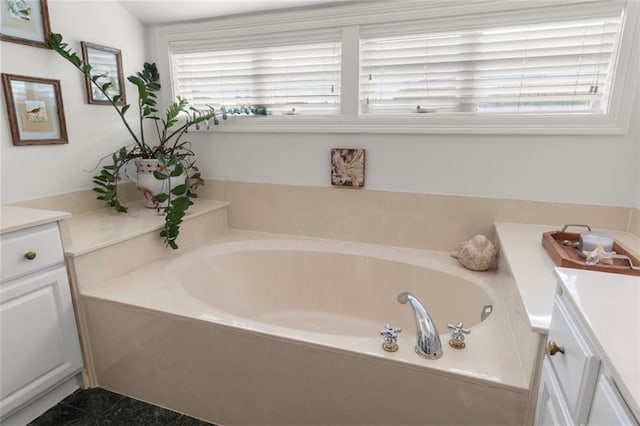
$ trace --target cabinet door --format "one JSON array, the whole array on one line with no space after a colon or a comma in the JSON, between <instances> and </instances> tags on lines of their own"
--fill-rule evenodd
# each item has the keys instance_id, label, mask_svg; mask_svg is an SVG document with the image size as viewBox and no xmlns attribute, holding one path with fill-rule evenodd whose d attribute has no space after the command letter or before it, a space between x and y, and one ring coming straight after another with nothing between
<instances>
[{"instance_id":1,"label":"cabinet door","mask_svg":"<svg viewBox=\"0 0 640 426\"><path fill-rule=\"evenodd\" d=\"M541 426L571 425L573 422L571 416L564 400L561 390L549 361L546 355L543 364L542 373L535 416L534 425Z\"/></svg>"},{"instance_id":2,"label":"cabinet door","mask_svg":"<svg viewBox=\"0 0 640 426\"><path fill-rule=\"evenodd\" d=\"M563 297L556 297L548 337L549 341L553 341L563 348L564 352L547 358L552 366L559 383L561 384L564 396L571 413L576 423L582 424L586 422L600 366L600 360L581 327L574 319L575 317L569 304Z\"/></svg>"},{"instance_id":3,"label":"cabinet door","mask_svg":"<svg viewBox=\"0 0 640 426\"><path fill-rule=\"evenodd\" d=\"M0 360L0 369L2 373L0 388L0 417L7 414L63 380L78 372L82 366L82 361L66 270L63 266L51 271L22 279L3 283L0 287L0 345L2 349Z\"/></svg>"},{"instance_id":4,"label":"cabinet door","mask_svg":"<svg viewBox=\"0 0 640 426\"><path fill-rule=\"evenodd\" d=\"M587 423L585 424L594 426L609 425L614 425L637 426L638 424L635 420L612 382L602 374L598 381Z\"/></svg>"}]
</instances>

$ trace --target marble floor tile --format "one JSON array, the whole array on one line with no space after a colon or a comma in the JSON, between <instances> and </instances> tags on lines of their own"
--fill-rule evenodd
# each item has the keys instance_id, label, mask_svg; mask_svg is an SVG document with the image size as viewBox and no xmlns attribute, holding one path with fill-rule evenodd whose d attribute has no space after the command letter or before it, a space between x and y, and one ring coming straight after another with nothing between
<instances>
[{"instance_id":1,"label":"marble floor tile","mask_svg":"<svg viewBox=\"0 0 640 426\"><path fill-rule=\"evenodd\" d=\"M78 390L53 407L38 418L29 424L29 426L211 426L213 424L166 409L99 388Z\"/></svg>"}]
</instances>

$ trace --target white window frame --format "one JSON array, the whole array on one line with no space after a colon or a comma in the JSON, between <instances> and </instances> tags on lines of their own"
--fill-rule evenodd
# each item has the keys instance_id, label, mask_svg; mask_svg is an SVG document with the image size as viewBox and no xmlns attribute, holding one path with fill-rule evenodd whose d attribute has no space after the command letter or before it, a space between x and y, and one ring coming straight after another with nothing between
<instances>
[{"instance_id":1,"label":"white window frame","mask_svg":"<svg viewBox=\"0 0 640 426\"><path fill-rule=\"evenodd\" d=\"M264 117L232 117L221 126L217 126L210 131L219 132L341 133L414 134L554 134L619 135L628 132L637 84L640 52L632 46L640 44L640 2L628 0L547 0L506 2L499 0L471 0L461 1L439 0L402 0L394 2L372 2L368 4L347 5L318 10L302 10L271 14L221 19L204 22L153 27L149 31L150 40L155 40L151 50L161 71L161 83L164 88L171 88L169 42L184 40L215 40L222 44L228 38L252 36L259 37L269 33L340 27L342 31L341 113L336 117L272 116ZM361 25L396 26L398 22L427 21L433 31L470 28L491 24L500 25L513 25L524 21L529 22L531 16L540 16L543 9L552 10L555 20L589 18L605 13L625 2L626 11L608 113L587 115L449 113L417 114L413 116L367 116L359 114L359 34ZM171 91L163 89L161 102L167 106L173 98Z\"/></svg>"}]
</instances>

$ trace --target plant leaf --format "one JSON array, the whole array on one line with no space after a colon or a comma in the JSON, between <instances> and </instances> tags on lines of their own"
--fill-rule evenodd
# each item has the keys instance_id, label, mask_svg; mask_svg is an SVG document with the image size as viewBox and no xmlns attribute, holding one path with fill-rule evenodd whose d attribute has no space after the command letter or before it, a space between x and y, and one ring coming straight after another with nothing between
<instances>
[{"instance_id":1,"label":"plant leaf","mask_svg":"<svg viewBox=\"0 0 640 426\"><path fill-rule=\"evenodd\" d=\"M156 179L161 180L165 180L169 178L170 177L166 174L162 173L158 171L154 171L153 174Z\"/></svg>"},{"instance_id":2,"label":"plant leaf","mask_svg":"<svg viewBox=\"0 0 640 426\"><path fill-rule=\"evenodd\" d=\"M153 199L159 203L162 203L166 201L169 197L169 195L165 193L159 193L161 194L157 194Z\"/></svg>"},{"instance_id":3,"label":"plant leaf","mask_svg":"<svg viewBox=\"0 0 640 426\"><path fill-rule=\"evenodd\" d=\"M177 163L175 166L174 170L171 172L170 176L172 177L176 177L181 176L184 172L184 168L182 164L181 163ZM171 165L170 162L169 165Z\"/></svg>"},{"instance_id":4,"label":"plant leaf","mask_svg":"<svg viewBox=\"0 0 640 426\"><path fill-rule=\"evenodd\" d=\"M187 190L187 185L185 184L181 184L183 185L179 185L171 189L171 192L172 194L177 196L185 194L185 193Z\"/></svg>"}]
</instances>

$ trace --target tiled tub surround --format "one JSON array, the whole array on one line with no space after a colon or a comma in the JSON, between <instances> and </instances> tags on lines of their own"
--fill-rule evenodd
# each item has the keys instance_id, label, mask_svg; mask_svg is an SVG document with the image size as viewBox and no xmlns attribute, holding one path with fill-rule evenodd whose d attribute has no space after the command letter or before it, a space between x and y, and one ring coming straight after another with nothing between
<instances>
[{"instance_id":1,"label":"tiled tub surround","mask_svg":"<svg viewBox=\"0 0 640 426\"><path fill-rule=\"evenodd\" d=\"M229 201L228 217L231 228L416 248L446 251L455 249L458 243L478 233L494 237L493 222L541 224L587 223L593 227L634 232L640 236L640 210L636 208L478 197L352 189L213 180L207 180L205 185L198 190L201 199ZM95 192L86 190L17 203L18 206L67 211L75 216L101 208L103 204L95 200ZM121 185L125 200L141 199L132 183Z\"/></svg>"},{"instance_id":2,"label":"tiled tub surround","mask_svg":"<svg viewBox=\"0 0 640 426\"><path fill-rule=\"evenodd\" d=\"M631 216L630 214L629 227L628 228L629 232L639 237L640 237L640 208L634 208L636 209L632 209Z\"/></svg>"},{"instance_id":3,"label":"tiled tub surround","mask_svg":"<svg viewBox=\"0 0 640 426\"><path fill-rule=\"evenodd\" d=\"M154 210L143 207L144 200L129 204L129 214L119 214L110 209L100 209L75 215L70 219L60 223L61 233L69 275L85 366L83 377L85 385L92 387L97 385L91 371L92 359L87 345L89 333L86 322L85 306L80 299L80 285L89 286L101 281L116 277L165 257L172 255L172 251L166 248L158 234L165 218ZM200 246L207 243L216 233L227 229L226 203L208 200L198 200L197 204L190 209L181 228L181 234L178 242L182 250Z\"/></svg>"},{"instance_id":4,"label":"tiled tub surround","mask_svg":"<svg viewBox=\"0 0 640 426\"><path fill-rule=\"evenodd\" d=\"M80 284L95 380L99 386L214 422L228 424L522 424L526 416L529 383L524 374L499 289L497 272L475 273L464 269L446 253L355 243L291 237L235 230L218 233L208 246L167 257L126 274L90 285ZM442 334L445 355L439 360L424 360L414 352L415 327L410 307L396 302L398 292L410 290L429 308ZM467 321L472 331L465 350L455 350L446 345L449 338L446 322ZM397 353L383 352L379 330L388 321L403 328ZM480 310L485 303L493 303L495 312L480 324Z\"/></svg>"},{"instance_id":5,"label":"tiled tub surround","mask_svg":"<svg viewBox=\"0 0 640 426\"><path fill-rule=\"evenodd\" d=\"M548 224L585 223L597 228L627 231L633 208L625 207L605 206L463 196L320 187L210 180L200 189L202 198L229 201L229 226L233 228L341 240L443 251L449 251L457 248L458 243L480 233L494 239L494 222L505 222L529 224Z\"/></svg>"},{"instance_id":6,"label":"tiled tub surround","mask_svg":"<svg viewBox=\"0 0 640 426\"><path fill-rule=\"evenodd\" d=\"M229 355L227 350L253 346L252 341L264 349L261 357L253 349L237 356L257 363L238 369L267 375L270 365L285 353L300 353L327 369L337 366L344 367L365 357L369 366L379 366L370 382L340 369L329 392L321 386L314 390L313 400L327 401L340 386L361 398L360 403L372 406L371 395L343 382L358 381L393 395L400 389L424 388L425 378L436 388L442 383L451 383L451 371L437 369L448 356L436 361L419 360L412 351L414 326L408 326L400 340L407 339L397 354L359 355L347 348L328 349L314 342L302 343L296 339L264 336L259 332L189 319L178 313L160 313L154 310L91 297L80 299L80 288L100 289L100 284L164 258L171 259L190 249L231 239L250 240L275 239L258 233L227 231L227 217L231 227L288 234L385 244L384 250L395 250L390 245L447 251L457 246L458 242L479 232L494 237L493 221L548 223L584 222L599 228L633 232L637 227L637 211L628 208L466 197L235 182L208 181L185 224L178 253L164 249L157 234L163 218L134 204L133 215L117 215L107 210L92 211L93 191L82 191L19 204L42 208L72 207L75 216L63 230L86 360L85 383L95 387L99 373L104 380L117 362L101 358L100 371L94 371L91 347L101 342L112 350L130 350L120 358L145 364L141 371L149 372L152 367L163 372L168 364L183 372L194 357L210 364L214 354ZM515 269L503 255L498 272L470 274L493 278L490 287L500 291L490 299L499 305L503 297L507 302L484 323L474 326L465 355L475 337L508 314L512 340L506 348L494 346L494 359L500 359L509 351L519 360L521 378L505 386L475 378L457 378L456 383L470 384L470 393L464 392L464 402L475 398L473 389L490 389L491 401L504 402L505 394L515 409L510 415L522 416L530 423L535 396L537 372L545 330L533 330L529 308L516 281L529 274L529 283L546 279L553 266L540 247L536 229L535 242L530 235L525 244L536 253L534 263L528 262L530 253L517 250L509 261L521 262ZM299 362L293 364L305 371L274 372L270 378L286 387L303 386L309 371ZM386 372L387 365L408 350L419 365L404 362L397 376ZM206 385L215 392L229 385L240 395L253 383L250 378L240 383L230 380ZM180 342L198 347L205 353L190 351L186 365L175 352ZM273 413L276 406L289 407L271 394L257 411ZM151 388L151 402L172 398L164 386ZM183 382L182 403L189 405L192 386ZM129 380L135 397L146 382ZM171 339L152 333L160 327L172 331ZM438 418L440 422L461 423L464 419ZM213 202L202 198L217 199L232 202L227 214L226 202ZM440 257L460 269L445 253L436 253ZM232 374L217 365L221 379ZM414 382L404 376L420 376L420 383ZM237 406L233 411L249 415L244 408ZM415 407L423 407L424 398L420 398ZM202 376L189 367L189 375ZM347 415L350 407L343 407L340 413ZM113 344L120 335L122 347ZM217 335L230 344L221 345ZM123 363L125 380L128 363ZM444 403L437 395L432 401ZM342 408L341 401L330 400ZM320 380L329 381L327 373ZM111 324L122 324L120 330Z\"/></svg>"}]
</instances>

